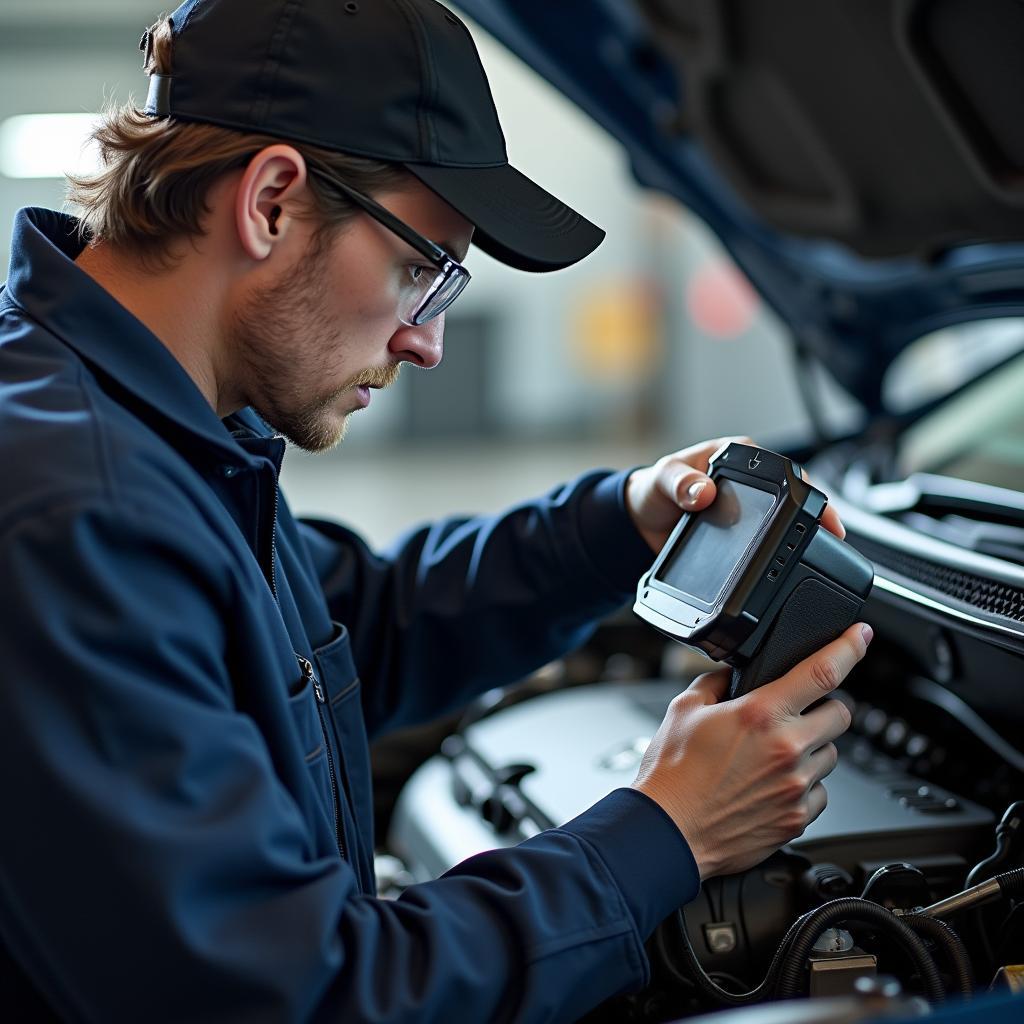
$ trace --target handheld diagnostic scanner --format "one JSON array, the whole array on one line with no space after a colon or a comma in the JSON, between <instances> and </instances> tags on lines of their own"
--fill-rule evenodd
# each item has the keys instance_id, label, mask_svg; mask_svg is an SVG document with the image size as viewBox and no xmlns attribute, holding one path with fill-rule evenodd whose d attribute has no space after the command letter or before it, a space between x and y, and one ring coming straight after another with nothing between
<instances>
[{"instance_id":1,"label":"handheld diagnostic scanner","mask_svg":"<svg viewBox=\"0 0 1024 1024\"><path fill-rule=\"evenodd\" d=\"M857 617L873 583L873 566L862 554L819 526L828 497L804 480L791 460L776 453L733 442L714 454L708 470L718 489L714 502L703 511L684 514L650 569L639 581L634 612L672 639L695 648L734 667L729 696L734 698L786 673L800 661L839 636Z\"/></svg>"}]
</instances>

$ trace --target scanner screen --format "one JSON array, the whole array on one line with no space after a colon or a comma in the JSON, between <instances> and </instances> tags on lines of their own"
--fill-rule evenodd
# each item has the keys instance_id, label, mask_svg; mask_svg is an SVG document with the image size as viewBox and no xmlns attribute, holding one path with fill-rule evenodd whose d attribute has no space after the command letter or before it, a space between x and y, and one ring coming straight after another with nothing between
<instances>
[{"instance_id":1,"label":"scanner screen","mask_svg":"<svg viewBox=\"0 0 1024 1024\"><path fill-rule=\"evenodd\" d=\"M711 506L695 516L656 576L658 580L703 602L713 604L719 597L734 569L776 501L775 494L726 478L716 480L717 496Z\"/></svg>"}]
</instances>

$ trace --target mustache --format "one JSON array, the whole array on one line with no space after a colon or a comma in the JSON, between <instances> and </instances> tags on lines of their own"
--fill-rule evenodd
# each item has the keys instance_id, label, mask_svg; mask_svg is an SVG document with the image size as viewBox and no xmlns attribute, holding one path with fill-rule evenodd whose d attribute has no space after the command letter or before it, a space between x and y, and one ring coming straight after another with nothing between
<instances>
[{"instance_id":1,"label":"mustache","mask_svg":"<svg viewBox=\"0 0 1024 1024\"><path fill-rule=\"evenodd\" d=\"M361 386L382 389L392 386L399 378L401 367L400 362L386 367L377 367L368 369L353 378L346 387L348 388Z\"/></svg>"}]
</instances>

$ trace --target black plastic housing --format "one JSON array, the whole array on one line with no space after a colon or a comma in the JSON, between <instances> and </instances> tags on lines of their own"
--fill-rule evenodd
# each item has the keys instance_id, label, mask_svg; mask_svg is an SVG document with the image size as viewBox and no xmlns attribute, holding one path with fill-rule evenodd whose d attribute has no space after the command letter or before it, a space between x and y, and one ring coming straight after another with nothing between
<instances>
[{"instance_id":1,"label":"black plastic housing","mask_svg":"<svg viewBox=\"0 0 1024 1024\"><path fill-rule=\"evenodd\" d=\"M662 569L685 555L686 545L703 512L684 514L651 568L639 581L634 612L672 639L700 649L714 659L735 667L730 696L738 696L790 670L795 664L835 638L854 621L871 589L874 574L872 564L860 553L819 526L828 498L803 479L792 461L774 452L734 443L715 454L708 469L717 486L723 479L773 495L773 505L729 573L722 591L711 601L694 596L709 589L696 579L691 595L662 579Z\"/></svg>"}]
</instances>

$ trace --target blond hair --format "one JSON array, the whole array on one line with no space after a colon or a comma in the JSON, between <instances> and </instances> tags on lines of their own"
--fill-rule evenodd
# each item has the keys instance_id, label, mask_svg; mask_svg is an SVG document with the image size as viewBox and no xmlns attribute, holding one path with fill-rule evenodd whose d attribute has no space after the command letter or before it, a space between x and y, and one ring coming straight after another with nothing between
<instances>
[{"instance_id":1,"label":"blond hair","mask_svg":"<svg viewBox=\"0 0 1024 1024\"><path fill-rule=\"evenodd\" d=\"M68 199L78 207L83 237L125 247L161 262L174 240L203 234L202 219L209 211L206 200L210 187L225 174L245 167L260 150L286 140L311 165L329 171L354 189L371 194L402 188L409 175L400 165L370 160L262 134L245 132L207 124L152 117L128 104L108 107L92 136L99 146L102 168L92 176L68 176ZM317 213L324 221L321 231L340 227L358 211L343 195L310 174L307 180ZM173 68L173 38L170 19L162 18L149 30L150 44L145 71L151 74L171 75Z\"/></svg>"}]
</instances>

